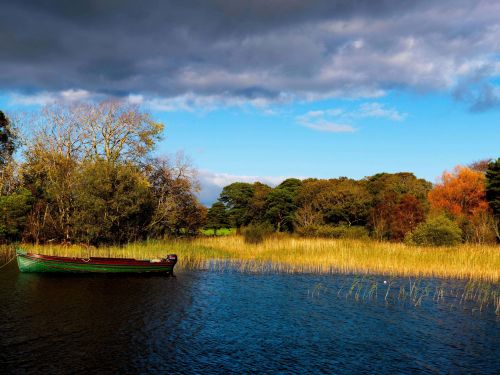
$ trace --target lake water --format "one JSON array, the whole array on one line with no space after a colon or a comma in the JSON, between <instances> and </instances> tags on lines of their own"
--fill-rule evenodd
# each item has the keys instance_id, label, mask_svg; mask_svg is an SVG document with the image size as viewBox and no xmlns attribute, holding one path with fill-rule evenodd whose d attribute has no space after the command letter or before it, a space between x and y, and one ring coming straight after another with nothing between
<instances>
[{"instance_id":1,"label":"lake water","mask_svg":"<svg viewBox=\"0 0 500 375\"><path fill-rule=\"evenodd\" d=\"M20 274L14 262L0 271L0 365L2 373L111 373L305 373L375 373L468 373L498 374L500 370L500 321L491 306L479 312L471 306L437 302L429 298L416 306L409 302L394 300L386 303L381 290L378 298L357 300L353 296L347 297L340 285L352 284L354 277L330 275L253 274L234 272L177 272L175 277L141 276Z\"/></svg>"}]
</instances>

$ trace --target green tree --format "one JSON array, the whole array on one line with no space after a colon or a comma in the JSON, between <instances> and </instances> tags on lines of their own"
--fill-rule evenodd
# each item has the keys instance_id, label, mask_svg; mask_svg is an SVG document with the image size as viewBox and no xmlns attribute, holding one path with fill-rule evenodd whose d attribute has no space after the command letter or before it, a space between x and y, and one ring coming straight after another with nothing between
<instances>
[{"instance_id":1,"label":"green tree","mask_svg":"<svg viewBox=\"0 0 500 375\"><path fill-rule=\"evenodd\" d=\"M19 188L20 182L17 176L18 166L13 157L13 155L18 145L18 136L15 128L13 127L11 122L1 110L0 113L0 194L10 194Z\"/></svg>"},{"instance_id":2,"label":"green tree","mask_svg":"<svg viewBox=\"0 0 500 375\"><path fill-rule=\"evenodd\" d=\"M217 235L217 229L227 228L229 225L229 217L225 205L221 202L217 200L211 207L208 211L207 216L207 220L206 227L214 230L214 235Z\"/></svg>"},{"instance_id":3,"label":"green tree","mask_svg":"<svg viewBox=\"0 0 500 375\"><path fill-rule=\"evenodd\" d=\"M178 155L174 163L171 164L169 160L165 159L154 159L149 162L147 168L147 175L154 203L154 209L150 223L148 227L149 232L153 237L176 236L187 234L193 235L197 233L199 228L203 226L206 214L206 208L199 203L195 195L197 188L197 183L194 177L195 173L190 164L182 155Z\"/></svg>"},{"instance_id":4,"label":"green tree","mask_svg":"<svg viewBox=\"0 0 500 375\"><path fill-rule=\"evenodd\" d=\"M0 239L3 241L15 241L20 240L26 224L28 211L30 211L33 200L32 196L29 190L22 188L18 190L18 191L8 195L4 195L0 196Z\"/></svg>"},{"instance_id":5,"label":"green tree","mask_svg":"<svg viewBox=\"0 0 500 375\"><path fill-rule=\"evenodd\" d=\"M325 219L326 223L337 224L345 223L349 226L354 225L365 225L367 220L370 206L372 199L363 181L357 181L345 178L339 178L341 179L331 180L331 188L318 196L326 214Z\"/></svg>"},{"instance_id":6,"label":"green tree","mask_svg":"<svg viewBox=\"0 0 500 375\"><path fill-rule=\"evenodd\" d=\"M364 181L357 181L343 177L338 179L320 180L306 180L297 194L296 202L300 208L296 213L296 224L312 225L331 224L336 225L344 223L349 226L354 225L363 225L366 223L372 199ZM314 212L318 212L320 216L314 214Z\"/></svg>"},{"instance_id":7,"label":"green tree","mask_svg":"<svg viewBox=\"0 0 500 375\"><path fill-rule=\"evenodd\" d=\"M492 161L489 166L486 172L486 196L488 203L496 217L500 217L500 157L496 161Z\"/></svg>"},{"instance_id":8,"label":"green tree","mask_svg":"<svg viewBox=\"0 0 500 375\"><path fill-rule=\"evenodd\" d=\"M293 231L294 214L297 209L296 199L299 189L302 184L301 180L293 178L291 178L284 181L273 189L267 196L267 208L265 216L278 232L283 231Z\"/></svg>"},{"instance_id":9,"label":"green tree","mask_svg":"<svg viewBox=\"0 0 500 375\"><path fill-rule=\"evenodd\" d=\"M381 240L384 239L399 240L403 239L406 233L414 229L416 225L424 219L426 211L428 211L429 205L427 198L428 194L432 187L432 184L425 180L416 178L412 173L402 172L393 174L385 173L380 173L365 179L367 188L371 193L373 198L372 207L370 212L368 225L376 238Z\"/></svg>"},{"instance_id":10,"label":"green tree","mask_svg":"<svg viewBox=\"0 0 500 375\"><path fill-rule=\"evenodd\" d=\"M365 178L367 188L373 196L375 205L382 201L385 194L391 192L399 196L406 194L414 195L424 206L428 206L427 199L427 194L432 188L432 184L424 179L419 179L411 173L405 172L391 174L389 173L380 173L370 177Z\"/></svg>"},{"instance_id":11,"label":"green tree","mask_svg":"<svg viewBox=\"0 0 500 375\"><path fill-rule=\"evenodd\" d=\"M251 183L235 182L223 188L219 198L221 202L223 202L228 210L229 217L232 225L237 228L238 233L242 226L246 225L250 222L249 211L249 204L254 194L254 188Z\"/></svg>"},{"instance_id":12,"label":"green tree","mask_svg":"<svg viewBox=\"0 0 500 375\"><path fill-rule=\"evenodd\" d=\"M495 227L498 240L500 240L500 157L497 160L490 163L488 168L486 172L486 198L491 209L493 213L496 223Z\"/></svg>"},{"instance_id":13,"label":"green tree","mask_svg":"<svg viewBox=\"0 0 500 375\"><path fill-rule=\"evenodd\" d=\"M74 216L74 225L78 240L93 244L110 243L123 243L144 238L146 234L146 227L149 222L153 208L151 194L148 181L140 172L137 167L131 164L117 165L104 160L85 162L77 175L77 183L74 189L77 209Z\"/></svg>"},{"instance_id":14,"label":"green tree","mask_svg":"<svg viewBox=\"0 0 500 375\"><path fill-rule=\"evenodd\" d=\"M300 179L294 178L288 178L278 185L277 188L281 189L285 189L291 192L292 194L296 195L299 189L302 185L302 181Z\"/></svg>"},{"instance_id":15,"label":"green tree","mask_svg":"<svg viewBox=\"0 0 500 375\"><path fill-rule=\"evenodd\" d=\"M5 115L1 110L0 112L0 168L4 167L11 159L14 152L16 148L17 140L17 135L12 126L11 122Z\"/></svg>"},{"instance_id":16,"label":"green tree","mask_svg":"<svg viewBox=\"0 0 500 375\"><path fill-rule=\"evenodd\" d=\"M277 232L283 231L292 230L293 218L293 214L297 207L295 203L293 194L289 190L274 188L267 197L267 204L266 217L270 223L272 223Z\"/></svg>"},{"instance_id":17,"label":"green tree","mask_svg":"<svg viewBox=\"0 0 500 375\"><path fill-rule=\"evenodd\" d=\"M267 200L269 193L273 190L270 186L257 182L253 183L253 195L248 204L248 209L247 213L249 222L255 224L264 223L266 220L265 216L267 208Z\"/></svg>"},{"instance_id":18,"label":"green tree","mask_svg":"<svg viewBox=\"0 0 500 375\"><path fill-rule=\"evenodd\" d=\"M27 160L23 167L23 174L24 186L30 190L35 200L33 208L28 217L28 224L26 230L26 239L36 242L54 241L61 242L72 242L74 238L73 217L75 210L75 188L78 163L62 154L51 152L41 149L29 150L26 156Z\"/></svg>"},{"instance_id":19,"label":"green tree","mask_svg":"<svg viewBox=\"0 0 500 375\"><path fill-rule=\"evenodd\" d=\"M462 231L458 224L444 215L439 215L441 216L430 217L424 222L420 223L413 232L410 233L406 236L405 241L410 244L425 246L452 246L460 243L462 239Z\"/></svg>"},{"instance_id":20,"label":"green tree","mask_svg":"<svg viewBox=\"0 0 500 375\"><path fill-rule=\"evenodd\" d=\"M27 219L26 238L35 242L53 241L64 242L84 241L97 244L103 242L123 242L145 237L147 224L151 221L154 205L154 189L149 183L144 166L148 155L159 138L163 125L152 120L149 114L123 101L104 101L96 103L58 103L45 107L35 116L25 117L23 124L31 136L27 142L22 172L25 187L30 190L35 200ZM192 203L177 195L176 213L186 228L193 224ZM196 201L191 194L187 198Z\"/></svg>"}]
</instances>

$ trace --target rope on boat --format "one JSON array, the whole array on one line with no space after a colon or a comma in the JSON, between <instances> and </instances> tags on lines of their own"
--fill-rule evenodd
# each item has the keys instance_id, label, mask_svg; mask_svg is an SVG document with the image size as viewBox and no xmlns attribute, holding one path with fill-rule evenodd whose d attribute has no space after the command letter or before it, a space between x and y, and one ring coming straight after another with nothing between
<instances>
[{"instance_id":1,"label":"rope on boat","mask_svg":"<svg viewBox=\"0 0 500 375\"><path fill-rule=\"evenodd\" d=\"M4 268L6 266L16 258L16 254L14 254L14 255L8 262L1 266L0 265L0 269Z\"/></svg>"}]
</instances>

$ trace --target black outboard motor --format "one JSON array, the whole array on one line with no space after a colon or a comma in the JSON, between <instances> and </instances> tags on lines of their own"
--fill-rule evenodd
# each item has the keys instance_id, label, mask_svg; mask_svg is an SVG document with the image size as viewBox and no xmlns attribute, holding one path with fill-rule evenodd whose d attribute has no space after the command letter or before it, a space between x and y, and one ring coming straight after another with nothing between
<instances>
[{"instance_id":1,"label":"black outboard motor","mask_svg":"<svg viewBox=\"0 0 500 375\"><path fill-rule=\"evenodd\" d=\"M167 261L174 262L174 265L177 261L177 255L175 254L170 254L166 256L165 260Z\"/></svg>"}]
</instances>

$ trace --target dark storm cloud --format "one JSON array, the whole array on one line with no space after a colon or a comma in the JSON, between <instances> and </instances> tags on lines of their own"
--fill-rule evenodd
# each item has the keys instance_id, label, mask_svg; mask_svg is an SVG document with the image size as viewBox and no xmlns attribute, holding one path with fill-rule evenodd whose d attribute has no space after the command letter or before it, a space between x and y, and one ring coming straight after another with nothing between
<instances>
[{"instance_id":1,"label":"dark storm cloud","mask_svg":"<svg viewBox=\"0 0 500 375\"><path fill-rule=\"evenodd\" d=\"M440 1L335 1L269 0L247 1L222 0L214 1L124 1L120 0L66 1L33 0L29 1L0 1L0 87L4 90L26 90L46 92L58 92L71 89L101 94L125 95L130 94L161 98L169 98L189 95L201 98L218 97L227 100L252 100L271 101L286 98L310 98L334 96L377 96L384 90L399 88L423 91L455 91L455 98L472 98L471 107L483 109L499 105L498 90L488 81L500 75L499 55L500 51L499 1ZM486 90L477 95L461 95L468 87L464 83L479 75Z\"/></svg>"}]
</instances>

